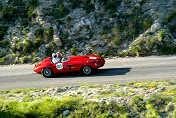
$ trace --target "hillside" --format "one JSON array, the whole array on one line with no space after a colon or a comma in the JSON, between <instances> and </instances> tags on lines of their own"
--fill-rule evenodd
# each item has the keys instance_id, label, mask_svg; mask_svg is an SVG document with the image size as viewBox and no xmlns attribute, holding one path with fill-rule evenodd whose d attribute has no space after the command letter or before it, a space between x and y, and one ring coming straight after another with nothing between
<instances>
[{"instance_id":1,"label":"hillside","mask_svg":"<svg viewBox=\"0 0 176 118\"><path fill-rule=\"evenodd\" d=\"M34 63L41 60L47 56L51 56L52 52L60 51L68 56L71 52L76 55L93 54L97 54L104 57L115 56L120 56L124 57L129 56L138 56L157 55L176 54L176 1L174 0L100 0L26 0L5 0L0 2L0 64L26 63L30 62Z\"/></svg>"}]
</instances>

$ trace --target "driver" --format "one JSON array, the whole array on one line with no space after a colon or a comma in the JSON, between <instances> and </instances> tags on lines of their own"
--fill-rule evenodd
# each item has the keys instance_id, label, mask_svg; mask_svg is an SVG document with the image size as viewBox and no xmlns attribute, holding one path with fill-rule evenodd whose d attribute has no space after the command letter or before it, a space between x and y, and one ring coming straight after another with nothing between
<instances>
[{"instance_id":1,"label":"driver","mask_svg":"<svg viewBox=\"0 0 176 118\"><path fill-rule=\"evenodd\" d=\"M61 58L57 57L57 55L58 54L54 53L52 55L52 62L55 64L61 62Z\"/></svg>"}]
</instances>

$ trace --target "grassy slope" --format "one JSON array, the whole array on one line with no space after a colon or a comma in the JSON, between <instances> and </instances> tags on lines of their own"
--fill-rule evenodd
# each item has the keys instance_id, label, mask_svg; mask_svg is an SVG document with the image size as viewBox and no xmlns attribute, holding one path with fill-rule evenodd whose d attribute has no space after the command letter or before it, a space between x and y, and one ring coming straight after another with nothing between
<instances>
[{"instance_id":1,"label":"grassy slope","mask_svg":"<svg viewBox=\"0 0 176 118\"><path fill-rule=\"evenodd\" d=\"M57 117L93 117L91 118L100 117L143 117L151 118L160 117L176 117L176 87L175 85L176 81L155 81L151 82L139 82L121 83L102 85L88 84L90 85L81 85L77 87L73 87L38 89L29 89L21 90L23 89L11 90L0 90L0 117L4 118L11 117L52 117L50 118ZM65 113L67 109L70 112Z\"/></svg>"}]
</instances>

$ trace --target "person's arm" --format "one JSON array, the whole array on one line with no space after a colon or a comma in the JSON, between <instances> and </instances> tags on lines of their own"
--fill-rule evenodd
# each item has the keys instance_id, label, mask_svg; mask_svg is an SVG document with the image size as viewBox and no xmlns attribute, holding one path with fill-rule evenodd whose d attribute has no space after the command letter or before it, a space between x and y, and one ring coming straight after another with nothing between
<instances>
[{"instance_id":1,"label":"person's arm","mask_svg":"<svg viewBox=\"0 0 176 118\"><path fill-rule=\"evenodd\" d=\"M52 59L52 61L55 65L57 62L57 60L56 59Z\"/></svg>"}]
</instances>

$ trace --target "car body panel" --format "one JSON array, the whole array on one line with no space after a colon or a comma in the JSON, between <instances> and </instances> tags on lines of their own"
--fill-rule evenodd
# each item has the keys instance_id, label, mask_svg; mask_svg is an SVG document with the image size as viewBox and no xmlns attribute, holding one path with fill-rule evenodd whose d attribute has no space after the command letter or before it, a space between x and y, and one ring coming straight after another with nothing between
<instances>
[{"instance_id":1,"label":"car body panel","mask_svg":"<svg viewBox=\"0 0 176 118\"><path fill-rule=\"evenodd\" d=\"M97 69L101 67L105 64L105 60L100 56L94 55L85 55L83 56L74 56L72 57L67 61L55 64L52 63L52 59L53 58L49 57L45 59L34 67L34 72L39 73L41 73L42 69L45 68L50 68L53 72L54 73L64 73L76 71L80 71L84 66L89 66L93 69Z\"/></svg>"}]
</instances>

